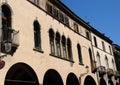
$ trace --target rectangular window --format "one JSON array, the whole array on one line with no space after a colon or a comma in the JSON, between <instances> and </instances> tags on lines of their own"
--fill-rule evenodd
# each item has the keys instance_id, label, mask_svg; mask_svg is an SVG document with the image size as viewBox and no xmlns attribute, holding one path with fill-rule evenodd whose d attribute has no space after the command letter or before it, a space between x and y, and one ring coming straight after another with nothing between
<instances>
[{"instance_id":1,"label":"rectangular window","mask_svg":"<svg viewBox=\"0 0 120 85\"><path fill-rule=\"evenodd\" d=\"M59 17L60 21L64 22L64 16L60 11L59 13Z\"/></svg>"},{"instance_id":2,"label":"rectangular window","mask_svg":"<svg viewBox=\"0 0 120 85\"><path fill-rule=\"evenodd\" d=\"M78 33L79 33L78 26L78 24L74 23L74 31Z\"/></svg>"},{"instance_id":3,"label":"rectangular window","mask_svg":"<svg viewBox=\"0 0 120 85\"><path fill-rule=\"evenodd\" d=\"M112 50L110 46L109 45L109 49L111 56L112 54Z\"/></svg>"},{"instance_id":4,"label":"rectangular window","mask_svg":"<svg viewBox=\"0 0 120 85\"><path fill-rule=\"evenodd\" d=\"M94 37L94 43L95 47L99 47L97 45L97 40L95 36Z\"/></svg>"},{"instance_id":5,"label":"rectangular window","mask_svg":"<svg viewBox=\"0 0 120 85\"><path fill-rule=\"evenodd\" d=\"M69 25L69 20L67 16L65 16L64 18L64 22L68 27Z\"/></svg>"},{"instance_id":6,"label":"rectangular window","mask_svg":"<svg viewBox=\"0 0 120 85\"><path fill-rule=\"evenodd\" d=\"M105 45L103 41L102 42L103 51L107 51L105 49Z\"/></svg>"},{"instance_id":7,"label":"rectangular window","mask_svg":"<svg viewBox=\"0 0 120 85\"><path fill-rule=\"evenodd\" d=\"M86 33L86 38L90 40L90 34L87 30Z\"/></svg>"},{"instance_id":8,"label":"rectangular window","mask_svg":"<svg viewBox=\"0 0 120 85\"><path fill-rule=\"evenodd\" d=\"M46 5L46 9L48 13L53 14L53 10L52 5L51 5L47 3Z\"/></svg>"},{"instance_id":9,"label":"rectangular window","mask_svg":"<svg viewBox=\"0 0 120 85\"><path fill-rule=\"evenodd\" d=\"M53 13L56 19L57 17L58 19L58 10L55 8L53 8Z\"/></svg>"}]
</instances>

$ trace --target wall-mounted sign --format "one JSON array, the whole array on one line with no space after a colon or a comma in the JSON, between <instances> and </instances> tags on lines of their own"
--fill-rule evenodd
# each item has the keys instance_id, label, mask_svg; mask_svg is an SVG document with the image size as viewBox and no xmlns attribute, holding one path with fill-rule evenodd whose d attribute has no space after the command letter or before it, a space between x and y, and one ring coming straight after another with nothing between
<instances>
[{"instance_id":1,"label":"wall-mounted sign","mask_svg":"<svg viewBox=\"0 0 120 85\"><path fill-rule=\"evenodd\" d=\"M5 65L5 61L1 60L0 61L0 69L2 69Z\"/></svg>"}]
</instances>

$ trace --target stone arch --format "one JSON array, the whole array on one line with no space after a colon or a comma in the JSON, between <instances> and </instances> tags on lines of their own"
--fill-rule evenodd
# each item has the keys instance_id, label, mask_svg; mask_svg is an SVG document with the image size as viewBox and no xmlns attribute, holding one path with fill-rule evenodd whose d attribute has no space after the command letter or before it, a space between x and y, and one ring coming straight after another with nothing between
<instances>
[{"instance_id":1,"label":"stone arch","mask_svg":"<svg viewBox=\"0 0 120 85\"><path fill-rule=\"evenodd\" d=\"M43 85L63 85L63 81L60 75L57 71L53 69L50 69L45 73L43 81Z\"/></svg>"},{"instance_id":2,"label":"stone arch","mask_svg":"<svg viewBox=\"0 0 120 85\"><path fill-rule=\"evenodd\" d=\"M97 85L94 79L89 75L87 76L86 77L84 83L84 85Z\"/></svg>"},{"instance_id":3,"label":"stone arch","mask_svg":"<svg viewBox=\"0 0 120 85\"><path fill-rule=\"evenodd\" d=\"M66 85L80 85L79 81L77 77L74 73L69 73L67 77Z\"/></svg>"},{"instance_id":4,"label":"stone arch","mask_svg":"<svg viewBox=\"0 0 120 85\"><path fill-rule=\"evenodd\" d=\"M39 85L38 79L36 74L34 70L28 65L24 63L17 63L13 65L8 71L5 78L5 84L3 85Z\"/></svg>"}]
</instances>

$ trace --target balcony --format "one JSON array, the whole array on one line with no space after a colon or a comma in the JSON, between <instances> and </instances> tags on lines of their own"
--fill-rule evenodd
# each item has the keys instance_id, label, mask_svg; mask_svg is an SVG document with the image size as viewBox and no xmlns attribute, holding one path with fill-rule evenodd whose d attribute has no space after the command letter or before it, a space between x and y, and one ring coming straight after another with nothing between
<instances>
[{"instance_id":1,"label":"balcony","mask_svg":"<svg viewBox=\"0 0 120 85\"><path fill-rule=\"evenodd\" d=\"M109 68L107 68L107 72L108 78L111 78L114 74L114 73L113 69Z\"/></svg>"},{"instance_id":2,"label":"balcony","mask_svg":"<svg viewBox=\"0 0 120 85\"><path fill-rule=\"evenodd\" d=\"M2 34L1 38L2 36L1 41L1 51L2 53L6 53L12 55L13 55L14 51L15 52L19 45L19 31L15 31L14 29L6 27L7 28L3 28L2 30Z\"/></svg>"},{"instance_id":3,"label":"balcony","mask_svg":"<svg viewBox=\"0 0 120 85\"><path fill-rule=\"evenodd\" d=\"M115 79L120 78L120 72L118 71L114 71L114 73Z\"/></svg>"},{"instance_id":4,"label":"balcony","mask_svg":"<svg viewBox=\"0 0 120 85\"><path fill-rule=\"evenodd\" d=\"M100 66L97 68L97 72L98 71L100 76L104 76L102 75L106 74L106 70L104 66Z\"/></svg>"}]
</instances>

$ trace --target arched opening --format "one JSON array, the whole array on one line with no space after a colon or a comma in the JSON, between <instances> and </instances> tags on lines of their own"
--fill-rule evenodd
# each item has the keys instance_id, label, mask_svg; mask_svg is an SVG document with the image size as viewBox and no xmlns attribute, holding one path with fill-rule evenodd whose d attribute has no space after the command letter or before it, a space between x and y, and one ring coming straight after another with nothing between
<instances>
[{"instance_id":1,"label":"arched opening","mask_svg":"<svg viewBox=\"0 0 120 85\"><path fill-rule=\"evenodd\" d=\"M74 73L70 73L67 78L66 85L80 85L79 81L75 74Z\"/></svg>"},{"instance_id":2,"label":"arched opening","mask_svg":"<svg viewBox=\"0 0 120 85\"><path fill-rule=\"evenodd\" d=\"M105 78L101 78L100 81L100 85L107 85L105 80L103 79Z\"/></svg>"},{"instance_id":3,"label":"arched opening","mask_svg":"<svg viewBox=\"0 0 120 85\"><path fill-rule=\"evenodd\" d=\"M5 84L3 85L39 85L38 79L37 76L32 68L26 64L22 63L18 63L14 65L9 69L9 71L7 73L6 77L5 78Z\"/></svg>"},{"instance_id":4,"label":"arched opening","mask_svg":"<svg viewBox=\"0 0 120 85\"><path fill-rule=\"evenodd\" d=\"M63 83L62 79L60 75L56 70L52 69L51 69L47 71L44 76L43 85L63 85Z\"/></svg>"},{"instance_id":5,"label":"arched opening","mask_svg":"<svg viewBox=\"0 0 120 85\"><path fill-rule=\"evenodd\" d=\"M84 85L96 85L96 83L94 79L90 76L88 76L85 78Z\"/></svg>"}]
</instances>

